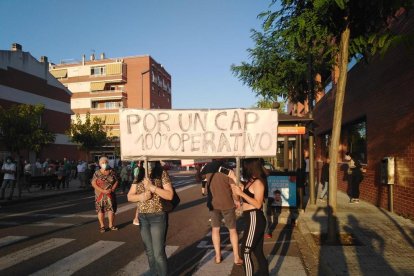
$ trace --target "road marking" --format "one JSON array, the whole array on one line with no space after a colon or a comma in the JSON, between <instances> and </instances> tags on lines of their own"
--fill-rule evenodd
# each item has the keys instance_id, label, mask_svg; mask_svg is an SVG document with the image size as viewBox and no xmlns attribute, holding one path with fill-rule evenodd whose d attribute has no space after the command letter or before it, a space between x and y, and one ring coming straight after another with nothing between
<instances>
[{"instance_id":1,"label":"road marking","mask_svg":"<svg viewBox=\"0 0 414 276\"><path fill-rule=\"evenodd\" d=\"M79 204L66 204L68 205L63 205L55 207L41 209L39 210L26 212L16 213L10 214L3 217L12 217L21 216L30 215L36 212L46 211L51 210L64 208L74 206Z\"/></svg>"},{"instance_id":2,"label":"road marking","mask_svg":"<svg viewBox=\"0 0 414 276\"><path fill-rule=\"evenodd\" d=\"M63 223L45 222L35 222L31 223L17 222L12 221L12 222L1 221L0 224L2 226L18 226L22 225L26 226L30 226L49 227L67 227L72 226L75 224L69 223Z\"/></svg>"},{"instance_id":3,"label":"road marking","mask_svg":"<svg viewBox=\"0 0 414 276\"><path fill-rule=\"evenodd\" d=\"M2 270L32 258L44 253L48 251L64 245L74 240L75 239L53 238L43 242L27 247L23 249L0 258L0 270Z\"/></svg>"},{"instance_id":4,"label":"road marking","mask_svg":"<svg viewBox=\"0 0 414 276\"><path fill-rule=\"evenodd\" d=\"M234 255L232 251L222 250L221 252L223 261L218 266L215 262L215 250L208 250L200 261L196 269L196 271L193 275L199 276L210 275L230 275L234 264Z\"/></svg>"},{"instance_id":5,"label":"road marking","mask_svg":"<svg viewBox=\"0 0 414 276\"><path fill-rule=\"evenodd\" d=\"M62 259L47 267L30 275L57 275L62 276L67 275L71 275L77 271L97 260L123 244L125 242L107 241L98 241L90 246L83 249L67 257Z\"/></svg>"},{"instance_id":6,"label":"road marking","mask_svg":"<svg viewBox=\"0 0 414 276\"><path fill-rule=\"evenodd\" d=\"M190 185L176 189L176 191L177 193L188 189L192 188L199 185L195 184L191 184L193 185Z\"/></svg>"},{"instance_id":7,"label":"road marking","mask_svg":"<svg viewBox=\"0 0 414 276\"><path fill-rule=\"evenodd\" d=\"M220 235L229 235L229 232L222 232L221 230ZM210 237L212 236L212 232L210 232L212 231L208 232L206 236L209 237Z\"/></svg>"},{"instance_id":8,"label":"road marking","mask_svg":"<svg viewBox=\"0 0 414 276\"><path fill-rule=\"evenodd\" d=\"M8 245L28 238L28 236L5 236L7 237L0 238L0 248Z\"/></svg>"},{"instance_id":9,"label":"road marking","mask_svg":"<svg viewBox=\"0 0 414 276\"><path fill-rule=\"evenodd\" d=\"M145 252L144 252L117 272L115 275L119 276L122 275L124 276L129 275L150 275L149 270L148 260L146 255ZM166 253L168 259L179 247L177 246L168 246L167 244L166 249Z\"/></svg>"}]
</instances>

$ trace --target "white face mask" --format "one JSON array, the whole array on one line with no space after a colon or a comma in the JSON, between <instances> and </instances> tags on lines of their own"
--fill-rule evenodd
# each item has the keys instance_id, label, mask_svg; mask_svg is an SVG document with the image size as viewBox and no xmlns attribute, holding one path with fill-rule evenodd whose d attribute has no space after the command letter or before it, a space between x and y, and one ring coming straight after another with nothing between
<instances>
[{"instance_id":1,"label":"white face mask","mask_svg":"<svg viewBox=\"0 0 414 276\"><path fill-rule=\"evenodd\" d=\"M106 163L102 163L104 164L100 164L100 167L105 170L107 170L109 167L110 166Z\"/></svg>"},{"instance_id":2,"label":"white face mask","mask_svg":"<svg viewBox=\"0 0 414 276\"><path fill-rule=\"evenodd\" d=\"M344 159L347 161L350 161L351 159L352 158L348 155L346 155Z\"/></svg>"}]
</instances>

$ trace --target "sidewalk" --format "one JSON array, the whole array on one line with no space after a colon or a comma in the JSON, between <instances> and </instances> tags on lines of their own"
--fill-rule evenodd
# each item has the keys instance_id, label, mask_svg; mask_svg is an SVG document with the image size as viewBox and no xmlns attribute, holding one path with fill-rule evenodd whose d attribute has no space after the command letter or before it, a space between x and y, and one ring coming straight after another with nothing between
<instances>
[{"instance_id":1,"label":"sidewalk","mask_svg":"<svg viewBox=\"0 0 414 276\"><path fill-rule=\"evenodd\" d=\"M309 251L308 258L304 258L307 265L311 271L311 275L414 275L414 221L401 217L363 201L358 204L350 204L348 196L339 190L337 199L338 208L337 213L339 233L348 238L348 245L319 245L318 239L327 232L327 220L326 209L327 203L319 200L315 206L307 205L305 212L299 216L299 229L306 241ZM352 234L352 238L345 234Z\"/></svg>"},{"instance_id":2,"label":"sidewalk","mask_svg":"<svg viewBox=\"0 0 414 276\"><path fill-rule=\"evenodd\" d=\"M41 190L41 188L33 185L30 189L30 194L26 189L22 190L21 198L18 198L18 189L16 188L14 189L13 200L7 200L8 195L9 196L11 189L9 188L6 189L5 196L6 199L0 201L0 206L5 206L25 202L40 199L51 197L64 194L81 192L87 190L79 188L80 184L79 180L75 179L70 182L68 188L57 190L50 189L46 186L45 190Z\"/></svg>"}]
</instances>

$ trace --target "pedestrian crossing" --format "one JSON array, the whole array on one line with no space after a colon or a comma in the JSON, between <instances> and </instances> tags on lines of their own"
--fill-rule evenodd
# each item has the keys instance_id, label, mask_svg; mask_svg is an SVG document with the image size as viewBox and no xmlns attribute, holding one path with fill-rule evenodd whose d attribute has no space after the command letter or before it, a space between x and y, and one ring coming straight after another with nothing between
<instances>
[{"instance_id":1,"label":"pedestrian crossing","mask_svg":"<svg viewBox=\"0 0 414 276\"><path fill-rule=\"evenodd\" d=\"M19 263L27 260L54 249L66 244L74 240L75 239L56 238L52 238L38 244L33 245L0 258L0 271L8 268Z\"/></svg>"},{"instance_id":2,"label":"pedestrian crossing","mask_svg":"<svg viewBox=\"0 0 414 276\"><path fill-rule=\"evenodd\" d=\"M69 255L37 271L31 271L27 274L35 276L48 275L57 275L62 276L71 275L101 259L108 255L113 251L123 246L126 242L118 241L113 241L99 240L75 252L69 251ZM198 244L197 249L201 257L196 260L189 260L195 268L192 274L197 276L212 275L230 275L234 265L234 255L228 238L222 239L222 261L220 265L215 264L215 253L211 241L211 234L206 236L207 240L203 240ZM66 252L63 247L74 242L76 239L64 238L51 238L0 257L0 272L17 265L24 264L24 262L56 249ZM292 256L270 255L268 258L270 275L294 275L305 276L306 274L299 257ZM115 276L141 275L149 276L149 268L147 258L145 252L141 252L138 256L129 261L125 266L117 268ZM26 240L30 240L30 236L8 236L0 238L0 250L4 248ZM166 245L166 252L168 258L169 258L180 251L180 247L176 245ZM228 234L224 232L221 234Z\"/></svg>"}]
</instances>

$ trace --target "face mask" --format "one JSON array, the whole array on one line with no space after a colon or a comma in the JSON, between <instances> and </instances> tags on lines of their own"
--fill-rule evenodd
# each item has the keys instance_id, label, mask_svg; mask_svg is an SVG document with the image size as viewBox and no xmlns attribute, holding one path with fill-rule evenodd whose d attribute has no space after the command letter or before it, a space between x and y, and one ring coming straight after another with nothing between
<instances>
[{"instance_id":1,"label":"face mask","mask_svg":"<svg viewBox=\"0 0 414 276\"><path fill-rule=\"evenodd\" d=\"M346 155L344 159L347 161L350 161L351 159L352 158L348 155Z\"/></svg>"},{"instance_id":2,"label":"face mask","mask_svg":"<svg viewBox=\"0 0 414 276\"><path fill-rule=\"evenodd\" d=\"M100 164L100 166L102 169L107 170L109 167L109 165L105 163L104 164Z\"/></svg>"},{"instance_id":3,"label":"face mask","mask_svg":"<svg viewBox=\"0 0 414 276\"><path fill-rule=\"evenodd\" d=\"M11 160L7 159L9 160L6 160L7 163L11 163Z\"/></svg>"}]
</instances>

